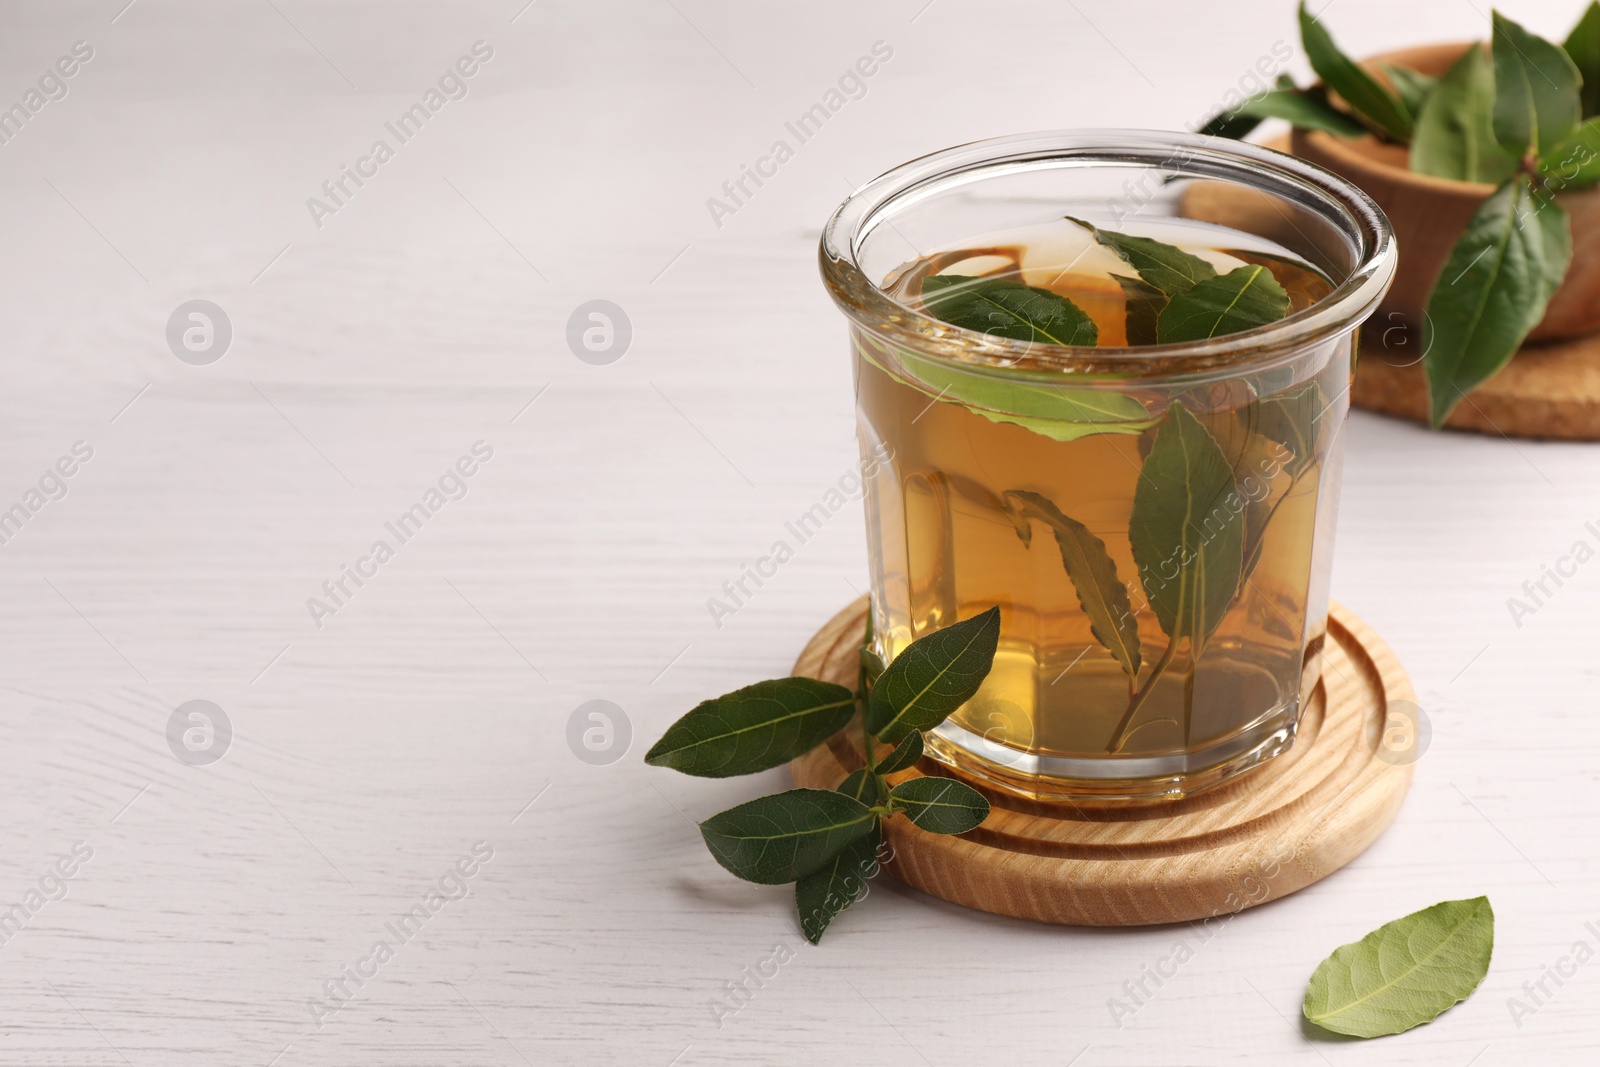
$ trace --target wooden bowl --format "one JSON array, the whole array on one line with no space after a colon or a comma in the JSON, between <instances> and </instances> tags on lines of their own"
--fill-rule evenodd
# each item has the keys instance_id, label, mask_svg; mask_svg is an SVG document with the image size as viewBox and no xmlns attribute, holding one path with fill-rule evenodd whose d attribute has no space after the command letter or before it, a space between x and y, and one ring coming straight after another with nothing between
<instances>
[{"instance_id":1,"label":"wooden bowl","mask_svg":"<svg viewBox=\"0 0 1600 1067\"><path fill-rule=\"evenodd\" d=\"M1420 328L1430 293L1453 247L1474 212L1493 191L1492 185L1451 180L1416 174L1407 169L1407 149L1368 137L1347 139L1320 132L1295 129L1289 138L1292 153L1338 174L1360 187L1377 202L1391 220L1399 251L1399 266L1392 286L1373 321L1383 329L1402 323ZM1529 336L1530 342L1574 337L1600 331L1600 186L1586 190L1559 193L1555 199L1570 215L1573 240L1572 261L1565 279L1553 297L1542 320ZM1418 47L1379 55L1365 62L1376 78L1385 79L1379 63L1389 63L1440 76L1473 42Z\"/></svg>"}]
</instances>

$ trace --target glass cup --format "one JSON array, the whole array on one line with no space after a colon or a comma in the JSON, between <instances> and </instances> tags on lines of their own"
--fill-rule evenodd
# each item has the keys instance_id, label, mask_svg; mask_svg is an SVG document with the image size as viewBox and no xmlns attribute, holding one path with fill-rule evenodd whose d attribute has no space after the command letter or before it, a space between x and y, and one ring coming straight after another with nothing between
<instances>
[{"instance_id":1,"label":"glass cup","mask_svg":"<svg viewBox=\"0 0 1600 1067\"><path fill-rule=\"evenodd\" d=\"M831 294L851 321L871 575L869 662L886 663L918 637L999 604L1002 629L993 668L977 695L928 736L928 753L953 769L1030 798L1133 800L1191 795L1288 750L1317 673L1326 628L1331 552L1357 329L1389 287L1397 257L1387 218L1363 192L1318 166L1254 145L1184 134L1132 131L1060 131L987 140L920 157L869 182L841 205L823 232L820 267ZM1029 242L1070 215L1122 233L1175 234L1220 261L1270 264L1294 299L1281 321L1200 342L1133 346L1101 329L1102 347L1043 344L957 328L921 311L906 283L963 262L1042 286L1074 267Z\"/></svg>"}]
</instances>

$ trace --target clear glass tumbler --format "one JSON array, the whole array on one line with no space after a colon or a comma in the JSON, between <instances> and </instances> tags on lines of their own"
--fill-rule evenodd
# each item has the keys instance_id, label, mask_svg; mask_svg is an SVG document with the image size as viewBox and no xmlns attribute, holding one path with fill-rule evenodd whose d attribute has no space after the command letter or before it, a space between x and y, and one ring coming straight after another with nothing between
<instances>
[{"instance_id":1,"label":"clear glass tumbler","mask_svg":"<svg viewBox=\"0 0 1600 1067\"><path fill-rule=\"evenodd\" d=\"M998 604L1003 609L999 652L981 691L929 737L931 755L959 770L1028 797L1123 800L1191 795L1289 749L1325 634L1344 425L1359 328L1389 287L1397 255L1382 211L1353 185L1304 161L1250 144L1154 131L1063 131L994 139L942 151L902 165L860 188L831 217L820 244L824 282L851 322L871 568L871 660L889 661L917 637ZM1267 264L1293 298L1286 318L1198 343L1128 345L1121 311L1137 296L1086 249L1059 239L1084 230L1070 219L1162 240L1219 263ZM1095 348L1027 342L956 327L925 314L914 294L921 280L952 265L1048 287L1073 271L1076 299L1113 307Z\"/></svg>"}]
</instances>

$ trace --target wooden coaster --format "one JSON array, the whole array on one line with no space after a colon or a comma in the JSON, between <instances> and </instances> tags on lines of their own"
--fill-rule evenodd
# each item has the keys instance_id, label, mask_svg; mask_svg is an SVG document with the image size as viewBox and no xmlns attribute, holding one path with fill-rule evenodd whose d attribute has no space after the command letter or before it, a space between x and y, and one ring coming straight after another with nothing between
<instances>
[{"instance_id":1,"label":"wooden coaster","mask_svg":"<svg viewBox=\"0 0 1600 1067\"><path fill-rule=\"evenodd\" d=\"M1577 440L1600 440L1600 334L1524 346L1503 369L1470 392L1445 422L1448 427L1506 436ZM1427 387L1415 344L1392 351L1383 347L1381 322L1364 331L1351 398L1353 405L1423 423L1427 421Z\"/></svg>"},{"instance_id":2,"label":"wooden coaster","mask_svg":"<svg viewBox=\"0 0 1600 1067\"><path fill-rule=\"evenodd\" d=\"M885 823L893 858L885 868L913 887L958 904L1009 916L1068 925L1125 926L1191 921L1234 912L1297 891L1337 870L1369 846L1397 814L1411 780L1410 760L1382 748L1386 729L1409 730L1405 715L1415 707L1413 691L1402 667L1387 646L1357 618L1335 604L1330 614L1322 677L1314 684L1293 749L1264 765L1194 797L1158 804L1078 806L1066 801L1035 801L1011 796L966 778L992 800L992 813L981 827L961 837L931 834L898 817ZM792 672L855 686L867 605L864 598L839 613L811 639ZM798 786L831 789L862 762L858 722L789 765ZM959 776L926 756L917 766L889 777L895 783L923 774Z\"/></svg>"}]
</instances>

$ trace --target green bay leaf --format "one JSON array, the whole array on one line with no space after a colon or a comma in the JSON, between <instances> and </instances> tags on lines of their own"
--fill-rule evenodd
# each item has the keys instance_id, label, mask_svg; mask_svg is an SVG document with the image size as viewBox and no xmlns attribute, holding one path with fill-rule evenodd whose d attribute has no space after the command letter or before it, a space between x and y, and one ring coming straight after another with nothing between
<instances>
[{"instance_id":1,"label":"green bay leaf","mask_svg":"<svg viewBox=\"0 0 1600 1067\"><path fill-rule=\"evenodd\" d=\"M1580 91L1583 117L1593 117L1600 113L1600 0L1592 0L1564 43L1564 49L1578 70L1582 80Z\"/></svg>"},{"instance_id":2,"label":"green bay leaf","mask_svg":"<svg viewBox=\"0 0 1600 1067\"><path fill-rule=\"evenodd\" d=\"M900 363L918 382L912 386L941 401L956 403L994 422L1011 424L1063 443L1100 433L1137 434L1154 423L1146 409L1126 392L1053 384L1037 374L1032 381L992 375L977 367L955 367L930 359L903 353Z\"/></svg>"},{"instance_id":3,"label":"green bay leaf","mask_svg":"<svg viewBox=\"0 0 1600 1067\"><path fill-rule=\"evenodd\" d=\"M1199 282L1216 276L1216 270L1210 263L1175 246L1154 239L1105 230L1079 218L1066 216L1067 220L1089 230L1098 243L1114 252L1134 269L1141 279L1167 295L1186 291Z\"/></svg>"},{"instance_id":4,"label":"green bay leaf","mask_svg":"<svg viewBox=\"0 0 1600 1067\"><path fill-rule=\"evenodd\" d=\"M836 917L866 895L869 883L879 869L878 853L881 845L881 830L875 825L867 835L848 845L818 870L796 880L796 908L803 935L809 943L818 944L824 932Z\"/></svg>"},{"instance_id":5,"label":"green bay leaf","mask_svg":"<svg viewBox=\"0 0 1600 1067\"><path fill-rule=\"evenodd\" d=\"M1284 446L1294 457L1285 464L1290 475L1295 476L1305 470L1315 458L1315 449L1322 421L1329 407L1328 401L1318 382L1312 380L1298 387L1273 395L1260 398L1257 402L1242 409L1242 415L1256 431Z\"/></svg>"},{"instance_id":6,"label":"green bay leaf","mask_svg":"<svg viewBox=\"0 0 1600 1067\"><path fill-rule=\"evenodd\" d=\"M1336 1033L1367 1038L1399 1033L1430 1021L1471 994L1486 975L1493 951L1494 915L1487 897L1442 902L1385 924L1359 940L1336 949L1313 973L1304 996L1303 1013L1311 1023Z\"/></svg>"},{"instance_id":7,"label":"green bay leaf","mask_svg":"<svg viewBox=\"0 0 1600 1067\"><path fill-rule=\"evenodd\" d=\"M1128 592L1103 541L1083 524L1065 515L1049 499L1035 492L1012 490L1005 494L1007 510L1025 545L1031 542L1031 520L1042 520L1053 532L1068 576L1073 585L1081 607L1089 621L1093 636L1107 649L1130 678L1137 678L1141 663L1138 628Z\"/></svg>"},{"instance_id":8,"label":"green bay leaf","mask_svg":"<svg viewBox=\"0 0 1600 1067\"><path fill-rule=\"evenodd\" d=\"M1231 114L1258 120L1273 118L1288 120L1296 128L1322 131L1341 137L1352 138L1366 135L1366 127L1329 103L1325 92L1319 88L1307 89L1274 89L1246 100Z\"/></svg>"},{"instance_id":9,"label":"green bay leaf","mask_svg":"<svg viewBox=\"0 0 1600 1067\"><path fill-rule=\"evenodd\" d=\"M1129 529L1130 544L1150 606L1162 629L1175 642L1187 636L1196 657L1223 618L1240 583L1243 563L1243 517L1232 464L1208 429L1183 405L1175 402L1158 428L1137 482Z\"/></svg>"},{"instance_id":10,"label":"green bay leaf","mask_svg":"<svg viewBox=\"0 0 1600 1067\"><path fill-rule=\"evenodd\" d=\"M933 729L975 694L992 667L1000 630L1000 610L995 606L982 613L917 639L895 658L873 686L867 708L867 728L885 743L895 744L911 732Z\"/></svg>"},{"instance_id":11,"label":"green bay leaf","mask_svg":"<svg viewBox=\"0 0 1600 1067\"><path fill-rule=\"evenodd\" d=\"M864 768L859 768L849 773L836 789L840 792L870 807L880 806L886 800L878 777Z\"/></svg>"},{"instance_id":12,"label":"green bay leaf","mask_svg":"<svg viewBox=\"0 0 1600 1067\"><path fill-rule=\"evenodd\" d=\"M1564 49L1530 32L1497 11L1493 13L1492 50L1496 92L1493 123L1497 138L1505 149L1520 158L1524 153L1542 154L1567 136L1583 117L1579 86L1582 76Z\"/></svg>"},{"instance_id":13,"label":"green bay leaf","mask_svg":"<svg viewBox=\"0 0 1600 1067\"><path fill-rule=\"evenodd\" d=\"M886 757L878 763L877 769L880 774L888 774L897 772L913 766L922 756L925 746L922 732L916 731L910 734Z\"/></svg>"},{"instance_id":14,"label":"green bay leaf","mask_svg":"<svg viewBox=\"0 0 1600 1067\"><path fill-rule=\"evenodd\" d=\"M1112 275L1124 292L1125 302L1125 324L1127 343L1132 346L1158 344L1157 323L1159 314L1168 301L1165 293L1140 278Z\"/></svg>"},{"instance_id":15,"label":"green bay leaf","mask_svg":"<svg viewBox=\"0 0 1600 1067\"><path fill-rule=\"evenodd\" d=\"M1424 365L1428 376L1431 424L1440 426L1466 393L1504 366L1539 320L1565 273L1571 254L1570 229L1565 211L1549 196L1538 197L1528 177L1520 176L1504 184L1477 209L1444 265L1427 305L1424 338Z\"/></svg>"},{"instance_id":16,"label":"green bay leaf","mask_svg":"<svg viewBox=\"0 0 1600 1067\"><path fill-rule=\"evenodd\" d=\"M1198 341L1255 328L1282 319L1290 307L1288 294L1264 265L1250 264L1196 284L1191 289L1173 295L1158 317L1158 337L1162 344Z\"/></svg>"},{"instance_id":17,"label":"green bay leaf","mask_svg":"<svg viewBox=\"0 0 1600 1067\"><path fill-rule=\"evenodd\" d=\"M855 694L846 687L809 678L790 677L759 682L700 704L678 719L646 755L645 762L695 776L717 778L754 773L781 765L809 751L848 723L855 707Z\"/></svg>"},{"instance_id":18,"label":"green bay leaf","mask_svg":"<svg viewBox=\"0 0 1600 1067\"><path fill-rule=\"evenodd\" d=\"M759 884L785 884L817 871L845 847L870 833L879 819L861 802L834 790L798 789L759 798L713 816L700 824L702 835L715 860L736 876Z\"/></svg>"},{"instance_id":19,"label":"green bay leaf","mask_svg":"<svg viewBox=\"0 0 1600 1067\"><path fill-rule=\"evenodd\" d=\"M1413 118L1419 115L1426 102L1437 87L1439 79L1400 64L1384 63L1382 68L1400 101Z\"/></svg>"},{"instance_id":20,"label":"green bay leaf","mask_svg":"<svg viewBox=\"0 0 1600 1067\"><path fill-rule=\"evenodd\" d=\"M1338 48L1325 26L1310 14L1303 0L1298 15L1302 43L1312 67L1328 87L1339 95L1378 132L1391 140L1403 143L1410 138L1413 120L1402 101Z\"/></svg>"},{"instance_id":21,"label":"green bay leaf","mask_svg":"<svg viewBox=\"0 0 1600 1067\"><path fill-rule=\"evenodd\" d=\"M1494 69L1486 49L1473 45L1452 64L1418 116L1409 153L1410 168L1417 173L1454 180L1496 184L1517 171L1520 157L1506 150L1497 139L1494 126L1495 88Z\"/></svg>"},{"instance_id":22,"label":"green bay leaf","mask_svg":"<svg viewBox=\"0 0 1600 1067\"><path fill-rule=\"evenodd\" d=\"M933 275L924 280L921 293L923 308L941 321L986 335L1033 343L1074 346L1093 346L1099 332L1093 320L1071 300L1051 291L1006 278L982 278L954 275Z\"/></svg>"},{"instance_id":23,"label":"green bay leaf","mask_svg":"<svg viewBox=\"0 0 1600 1067\"><path fill-rule=\"evenodd\" d=\"M1591 118L1581 124L1547 153L1540 163L1540 173L1551 189L1560 191L1586 189L1600 182L1600 118Z\"/></svg>"},{"instance_id":24,"label":"green bay leaf","mask_svg":"<svg viewBox=\"0 0 1600 1067\"><path fill-rule=\"evenodd\" d=\"M979 826L989 814L990 804L982 794L962 782L938 776L922 776L897 785L890 792L891 799L901 807L909 819L921 829L940 834L963 834Z\"/></svg>"}]
</instances>

